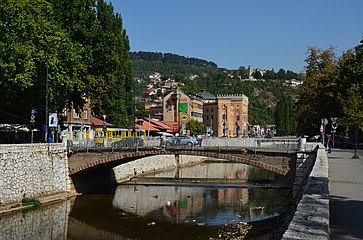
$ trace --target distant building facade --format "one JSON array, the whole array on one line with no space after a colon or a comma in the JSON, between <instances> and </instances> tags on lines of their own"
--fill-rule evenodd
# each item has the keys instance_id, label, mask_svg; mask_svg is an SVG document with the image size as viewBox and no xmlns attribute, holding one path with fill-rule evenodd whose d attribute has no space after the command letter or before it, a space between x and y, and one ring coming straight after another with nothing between
<instances>
[{"instance_id":1,"label":"distant building facade","mask_svg":"<svg viewBox=\"0 0 363 240\"><path fill-rule=\"evenodd\" d=\"M183 92L178 88L166 95L163 99L163 121L173 127L173 133L181 133L184 128L185 130L187 120L190 119L190 108L189 110L190 98Z\"/></svg>"},{"instance_id":2,"label":"distant building facade","mask_svg":"<svg viewBox=\"0 0 363 240\"><path fill-rule=\"evenodd\" d=\"M218 121L219 123L217 131L218 131L218 136L233 137L239 137L244 136L248 134L248 97L242 94L232 94L228 95L217 95L218 115Z\"/></svg>"},{"instance_id":3,"label":"distant building facade","mask_svg":"<svg viewBox=\"0 0 363 240\"><path fill-rule=\"evenodd\" d=\"M205 91L198 93L197 95L201 97L203 102L203 121L206 127L206 131L208 135L216 137L239 137L244 136L248 134L248 97L242 94L217 95L217 97Z\"/></svg>"},{"instance_id":4,"label":"distant building facade","mask_svg":"<svg viewBox=\"0 0 363 240\"><path fill-rule=\"evenodd\" d=\"M69 109L65 109L63 113L65 120L63 124L67 131L63 131L62 136L66 138L67 140L71 140L75 143L76 143L83 139L92 139L93 135L91 117L90 99L88 98L87 98L82 110L79 114L76 111L73 107Z\"/></svg>"}]
</instances>

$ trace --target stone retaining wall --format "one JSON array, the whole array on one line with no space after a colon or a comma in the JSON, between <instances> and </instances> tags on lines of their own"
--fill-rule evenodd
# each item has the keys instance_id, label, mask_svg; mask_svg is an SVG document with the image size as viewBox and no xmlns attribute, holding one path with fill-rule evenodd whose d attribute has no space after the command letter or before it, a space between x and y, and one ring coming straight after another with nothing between
<instances>
[{"instance_id":1,"label":"stone retaining wall","mask_svg":"<svg viewBox=\"0 0 363 240\"><path fill-rule=\"evenodd\" d=\"M156 156L153 156L140 159L130 162L121 165L114 168L113 169L116 181L119 183L123 181L128 180L132 177L136 175L140 175L140 174L169 169L174 169L176 165L176 159L175 155L160 155ZM205 157L184 155L179 155L179 163L181 167L186 165L198 163L207 158Z\"/></svg>"},{"instance_id":2,"label":"stone retaining wall","mask_svg":"<svg viewBox=\"0 0 363 240\"><path fill-rule=\"evenodd\" d=\"M328 186L329 182L328 175L328 161L324 146L320 144L317 152L315 164L311 172L306 184L303 195L297 207L297 209L289 226L282 239L329 239L329 193Z\"/></svg>"},{"instance_id":3,"label":"stone retaining wall","mask_svg":"<svg viewBox=\"0 0 363 240\"><path fill-rule=\"evenodd\" d=\"M61 144L15 144L11 145L0 145L0 204L10 204L14 202L20 202L25 197L35 198L47 195L69 191L70 185L68 174L68 164L66 152L66 148Z\"/></svg>"}]
</instances>

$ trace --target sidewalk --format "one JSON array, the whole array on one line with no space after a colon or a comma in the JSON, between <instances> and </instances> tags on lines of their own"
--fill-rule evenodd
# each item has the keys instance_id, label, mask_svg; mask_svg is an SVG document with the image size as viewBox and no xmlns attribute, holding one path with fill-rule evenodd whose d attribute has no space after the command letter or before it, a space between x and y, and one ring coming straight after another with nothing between
<instances>
[{"instance_id":1,"label":"sidewalk","mask_svg":"<svg viewBox=\"0 0 363 240\"><path fill-rule=\"evenodd\" d=\"M329 164L329 187L330 209L330 239L334 240L337 239L352 240L359 239L363 239L363 150L358 150L359 159L351 159L354 154L354 149L333 149L331 154L327 153Z\"/></svg>"}]
</instances>

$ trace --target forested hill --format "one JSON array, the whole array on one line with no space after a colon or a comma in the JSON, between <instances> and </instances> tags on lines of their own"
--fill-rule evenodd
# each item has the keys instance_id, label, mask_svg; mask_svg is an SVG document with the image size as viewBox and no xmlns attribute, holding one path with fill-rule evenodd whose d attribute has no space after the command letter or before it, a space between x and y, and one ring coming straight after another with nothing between
<instances>
[{"instance_id":1,"label":"forested hill","mask_svg":"<svg viewBox=\"0 0 363 240\"><path fill-rule=\"evenodd\" d=\"M192 74L201 75L212 72L218 71L218 66L213 62L191 57L186 57L175 54L170 53L150 52L144 52L141 51L137 52L130 52L130 58L132 62L134 70L134 76L140 78L144 78L155 72L159 72L166 78L179 79Z\"/></svg>"},{"instance_id":2,"label":"forested hill","mask_svg":"<svg viewBox=\"0 0 363 240\"><path fill-rule=\"evenodd\" d=\"M217 68L217 64L213 62L200 59L191 57L186 57L175 54L170 53L150 52L144 52L140 51L138 52L130 52L130 59L133 61L143 60L148 61L157 61L165 63L179 64L183 64L200 66Z\"/></svg>"}]
</instances>

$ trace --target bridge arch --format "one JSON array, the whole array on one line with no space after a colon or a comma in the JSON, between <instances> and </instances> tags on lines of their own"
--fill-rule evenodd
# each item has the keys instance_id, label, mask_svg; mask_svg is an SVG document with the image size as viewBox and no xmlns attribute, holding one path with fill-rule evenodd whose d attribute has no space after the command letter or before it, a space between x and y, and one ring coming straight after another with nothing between
<instances>
[{"instance_id":1,"label":"bridge arch","mask_svg":"<svg viewBox=\"0 0 363 240\"><path fill-rule=\"evenodd\" d=\"M82 156L83 159L89 157L94 160L85 162L72 167L70 163L69 172L69 176L75 175L98 168L107 166L111 168L124 163L151 156L164 155L186 155L206 157L227 160L245 164L270 171L285 176L289 174L291 157L279 157L276 161L276 156L270 157L263 155L259 155L243 153L223 153L214 151L200 150L171 149L165 150L155 149L151 150L131 151L116 152L99 154L95 157L91 154ZM72 158L76 158L76 156L71 156L69 161L71 162ZM274 157L275 161L271 161Z\"/></svg>"}]
</instances>

